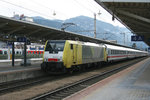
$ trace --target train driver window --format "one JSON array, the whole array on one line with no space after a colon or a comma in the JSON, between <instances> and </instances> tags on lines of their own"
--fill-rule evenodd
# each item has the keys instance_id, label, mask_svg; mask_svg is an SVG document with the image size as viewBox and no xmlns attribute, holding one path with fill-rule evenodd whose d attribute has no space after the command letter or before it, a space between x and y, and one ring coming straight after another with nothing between
<instances>
[{"instance_id":1,"label":"train driver window","mask_svg":"<svg viewBox=\"0 0 150 100\"><path fill-rule=\"evenodd\" d=\"M73 50L73 44L70 44L71 50Z\"/></svg>"}]
</instances>

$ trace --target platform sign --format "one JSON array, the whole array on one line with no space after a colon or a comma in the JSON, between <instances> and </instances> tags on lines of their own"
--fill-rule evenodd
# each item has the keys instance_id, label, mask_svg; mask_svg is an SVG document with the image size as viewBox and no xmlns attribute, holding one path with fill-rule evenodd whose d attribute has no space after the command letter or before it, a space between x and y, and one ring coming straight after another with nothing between
<instances>
[{"instance_id":1,"label":"platform sign","mask_svg":"<svg viewBox=\"0 0 150 100\"><path fill-rule=\"evenodd\" d=\"M29 39L27 39L27 45L30 45L31 44Z\"/></svg>"},{"instance_id":2,"label":"platform sign","mask_svg":"<svg viewBox=\"0 0 150 100\"><path fill-rule=\"evenodd\" d=\"M148 47L148 51L150 51L150 47Z\"/></svg>"},{"instance_id":3,"label":"platform sign","mask_svg":"<svg viewBox=\"0 0 150 100\"><path fill-rule=\"evenodd\" d=\"M18 37L17 40L17 42L26 42L27 41L26 37Z\"/></svg>"},{"instance_id":4,"label":"platform sign","mask_svg":"<svg viewBox=\"0 0 150 100\"><path fill-rule=\"evenodd\" d=\"M10 46L14 43L11 41L7 41L7 45Z\"/></svg>"},{"instance_id":5,"label":"platform sign","mask_svg":"<svg viewBox=\"0 0 150 100\"><path fill-rule=\"evenodd\" d=\"M131 41L144 41L144 36L131 36Z\"/></svg>"}]
</instances>

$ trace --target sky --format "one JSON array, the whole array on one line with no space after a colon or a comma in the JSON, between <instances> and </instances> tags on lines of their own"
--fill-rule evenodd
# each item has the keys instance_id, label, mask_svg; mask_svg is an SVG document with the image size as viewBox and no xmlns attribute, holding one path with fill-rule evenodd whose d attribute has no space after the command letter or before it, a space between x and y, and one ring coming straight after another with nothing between
<instances>
[{"instance_id":1,"label":"sky","mask_svg":"<svg viewBox=\"0 0 150 100\"><path fill-rule=\"evenodd\" d=\"M97 20L99 20L113 24L115 26L125 27L122 24L116 20L114 21L112 21L112 16L105 10L93 0L0 0L0 15L4 16L11 17L15 14L19 14L19 15L23 14L26 16L31 16L29 17L35 16L39 16L43 17L47 19L58 19L63 20L78 16L82 16L80 15L87 16L93 18L94 18L94 12L96 15ZM98 13L100 12L101 14L99 15Z\"/></svg>"}]
</instances>

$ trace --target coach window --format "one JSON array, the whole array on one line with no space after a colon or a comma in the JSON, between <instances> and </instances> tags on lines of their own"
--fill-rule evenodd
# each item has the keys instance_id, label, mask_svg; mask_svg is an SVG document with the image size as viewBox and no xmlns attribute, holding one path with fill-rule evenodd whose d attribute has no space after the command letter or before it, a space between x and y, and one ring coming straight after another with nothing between
<instances>
[{"instance_id":1,"label":"coach window","mask_svg":"<svg viewBox=\"0 0 150 100\"><path fill-rule=\"evenodd\" d=\"M111 54L111 52L112 51L108 50L108 54Z\"/></svg>"},{"instance_id":2,"label":"coach window","mask_svg":"<svg viewBox=\"0 0 150 100\"><path fill-rule=\"evenodd\" d=\"M4 54L7 54L7 51L4 51Z\"/></svg>"},{"instance_id":3,"label":"coach window","mask_svg":"<svg viewBox=\"0 0 150 100\"><path fill-rule=\"evenodd\" d=\"M2 51L0 51L0 54L2 54Z\"/></svg>"},{"instance_id":4,"label":"coach window","mask_svg":"<svg viewBox=\"0 0 150 100\"><path fill-rule=\"evenodd\" d=\"M113 54L115 54L115 50L113 50Z\"/></svg>"}]
</instances>

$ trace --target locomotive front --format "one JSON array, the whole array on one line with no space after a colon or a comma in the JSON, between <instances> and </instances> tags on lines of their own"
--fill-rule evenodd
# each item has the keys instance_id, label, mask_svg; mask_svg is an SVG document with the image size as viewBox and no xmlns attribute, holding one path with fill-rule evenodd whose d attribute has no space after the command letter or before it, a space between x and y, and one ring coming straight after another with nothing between
<instances>
[{"instance_id":1,"label":"locomotive front","mask_svg":"<svg viewBox=\"0 0 150 100\"><path fill-rule=\"evenodd\" d=\"M46 42L45 47L43 58L43 63L41 65L41 69L47 72L60 72L58 71L62 72L66 70L65 69L63 66L63 53L65 42L65 40L50 40Z\"/></svg>"}]
</instances>

